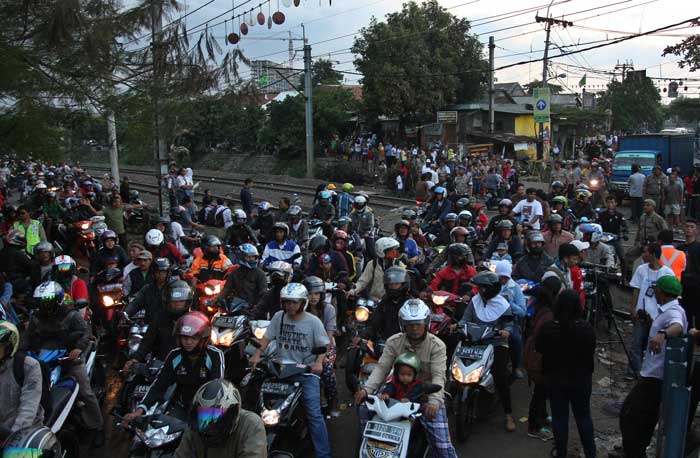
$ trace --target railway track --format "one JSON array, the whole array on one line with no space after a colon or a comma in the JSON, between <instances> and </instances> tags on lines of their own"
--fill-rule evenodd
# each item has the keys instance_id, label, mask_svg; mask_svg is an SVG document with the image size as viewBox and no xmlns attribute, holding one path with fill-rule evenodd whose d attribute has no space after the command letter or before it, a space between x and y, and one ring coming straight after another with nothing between
<instances>
[{"instance_id":1,"label":"railway track","mask_svg":"<svg viewBox=\"0 0 700 458\"><path fill-rule=\"evenodd\" d=\"M274 195L278 198L284 196L296 195L305 196L313 200L317 189L313 186L301 184L289 184L255 179L255 188ZM380 195L372 192L367 192L370 196L370 206L387 210L395 209L402 206L415 206L414 200L396 197ZM197 176L201 182L230 186L235 188L243 186L244 179L226 178L198 173ZM154 179L153 173L139 169L119 167L121 171L130 176L146 176ZM85 167L89 170L99 172L110 172L109 168L104 166L90 165ZM138 187L144 186L153 190L157 190L157 186L153 184L147 184L140 182L132 183ZM213 197L223 197L240 203L239 199L227 194L223 196L216 195Z\"/></svg>"}]
</instances>

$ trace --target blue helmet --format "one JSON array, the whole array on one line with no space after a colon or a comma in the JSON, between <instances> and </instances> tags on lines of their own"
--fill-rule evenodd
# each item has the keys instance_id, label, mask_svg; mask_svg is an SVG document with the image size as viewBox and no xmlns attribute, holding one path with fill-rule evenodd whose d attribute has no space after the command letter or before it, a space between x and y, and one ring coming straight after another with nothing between
<instances>
[{"instance_id":1,"label":"blue helmet","mask_svg":"<svg viewBox=\"0 0 700 458\"><path fill-rule=\"evenodd\" d=\"M249 243L244 243L239 246L238 250L240 254L239 259L239 264L243 265L249 268L253 269L257 267L257 259L259 255L257 248L253 245ZM245 259L249 257L254 257L254 260Z\"/></svg>"},{"instance_id":2,"label":"blue helmet","mask_svg":"<svg viewBox=\"0 0 700 458\"><path fill-rule=\"evenodd\" d=\"M324 199L329 199L331 198L331 194L330 191L326 190L324 190L319 193L319 198Z\"/></svg>"},{"instance_id":3,"label":"blue helmet","mask_svg":"<svg viewBox=\"0 0 700 458\"><path fill-rule=\"evenodd\" d=\"M269 211L272 207L272 206L269 202L265 201L263 201L259 203L258 207L260 211L264 212Z\"/></svg>"},{"instance_id":4,"label":"blue helmet","mask_svg":"<svg viewBox=\"0 0 700 458\"><path fill-rule=\"evenodd\" d=\"M433 191L436 195L441 195L444 197L448 196L447 195L447 191L444 187L438 186L434 188Z\"/></svg>"}]
</instances>

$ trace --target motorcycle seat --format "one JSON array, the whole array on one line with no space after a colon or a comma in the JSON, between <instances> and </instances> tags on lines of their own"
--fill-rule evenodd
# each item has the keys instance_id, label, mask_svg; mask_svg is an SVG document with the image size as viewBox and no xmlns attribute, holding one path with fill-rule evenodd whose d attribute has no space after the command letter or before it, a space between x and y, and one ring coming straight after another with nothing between
<instances>
[{"instance_id":1,"label":"motorcycle seat","mask_svg":"<svg viewBox=\"0 0 700 458\"><path fill-rule=\"evenodd\" d=\"M77 391L77 386L70 387L64 386L55 386L51 389L52 411L51 416L45 419L45 424L50 426L54 424L62 413L64 408L71 398L75 389Z\"/></svg>"}]
</instances>

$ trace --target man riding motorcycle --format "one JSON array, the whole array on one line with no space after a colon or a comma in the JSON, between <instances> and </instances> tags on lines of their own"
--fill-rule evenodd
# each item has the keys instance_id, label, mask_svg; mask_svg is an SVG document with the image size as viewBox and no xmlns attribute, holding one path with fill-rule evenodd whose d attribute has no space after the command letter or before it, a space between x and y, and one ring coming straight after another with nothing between
<instances>
[{"instance_id":1,"label":"man riding motorcycle","mask_svg":"<svg viewBox=\"0 0 700 458\"><path fill-rule=\"evenodd\" d=\"M348 280L351 282L356 280L357 276L357 267L355 257L348 248L349 237L346 231L340 230L336 230L333 235L332 242L334 250L339 253L345 258L348 269Z\"/></svg>"},{"instance_id":2,"label":"man riding motorcycle","mask_svg":"<svg viewBox=\"0 0 700 458\"><path fill-rule=\"evenodd\" d=\"M53 245L49 242L42 242L34 248L34 258L30 278L32 288L36 288L40 284L50 279L53 267L54 255Z\"/></svg>"},{"instance_id":3,"label":"man riding motorcycle","mask_svg":"<svg viewBox=\"0 0 700 458\"><path fill-rule=\"evenodd\" d=\"M273 239L272 229L274 224L274 215L272 211L272 205L266 201L261 201L258 206L258 212L257 216L249 228L258 231L260 243L265 243Z\"/></svg>"},{"instance_id":4,"label":"man riding motorcycle","mask_svg":"<svg viewBox=\"0 0 700 458\"><path fill-rule=\"evenodd\" d=\"M172 243L166 241L163 233L157 229L151 229L146 234L144 238L144 244L147 250L150 251L154 258L168 258L172 266L173 265L179 265L184 263L185 259L179 249Z\"/></svg>"},{"instance_id":5,"label":"man riding motorcycle","mask_svg":"<svg viewBox=\"0 0 700 458\"><path fill-rule=\"evenodd\" d=\"M92 284L99 273L106 269L108 260L117 260L117 268L123 269L130 261L125 249L117 244L118 236L113 230L106 230L100 237L102 247L95 253L90 261L90 283Z\"/></svg>"},{"instance_id":6,"label":"man riding motorcycle","mask_svg":"<svg viewBox=\"0 0 700 458\"><path fill-rule=\"evenodd\" d=\"M319 318L305 311L308 303L308 292L302 284L296 283L290 283L281 290L280 298L284 311L277 312L272 319L261 342L261 346L250 359L250 363L254 367L260 362L261 354L272 340L278 341L277 351L279 359L287 361L294 361L300 364L308 364L308 360L312 357L312 350L318 347L327 346L330 342L323 324ZM303 386L302 403L306 411L308 425L316 456L322 458L331 457L331 451L325 422L320 405L320 385L318 376L322 373L325 354L316 355L311 368L312 374L304 374L296 376L296 381Z\"/></svg>"},{"instance_id":7,"label":"man riding motorcycle","mask_svg":"<svg viewBox=\"0 0 700 458\"><path fill-rule=\"evenodd\" d=\"M468 265L475 265L475 260L474 255L468 243L468 240L470 233L469 229L461 226L454 227L450 233L451 244L458 243L466 245L469 251L467 258ZM430 275L437 270L440 270L447 261L447 257L448 249L446 248L441 251L432 261L427 269L426 274Z\"/></svg>"},{"instance_id":8,"label":"man riding motorcycle","mask_svg":"<svg viewBox=\"0 0 700 458\"><path fill-rule=\"evenodd\" d=\"M573 241L574 235L569 232L562 229L563 217L559 214L554 213L549 216L546 223L547 225L547 229L543 234L545 241L544 246L545 254L553 258L557 256L559 246L566 243Z\"/></svg>"},{"instance_id":9,"label":"man riding motorcycle","mask_svg":"<svg viewBox=\"0 0 700 458\"><path fill-rule=\"evenodd\" d=\"M171 398L168 408L170 415L180 419L184 419L198 389L205 383L211 380L223 378L225 372L224 363L224 354L217 348L210 345L211 328L208 317L200 312L189 312L178 319L174 329L174 333L178 341L178 347L169 352L162 368L141 402L134 411L124 416L122 422L124 426L137 417L145 414L156 403L162 402L169 387L174 384L176 388Z\"/></svg>"},{"instance_id":10,"label":"man riding motorcycle","mask_svg":"<svg viewBox=\"0 0 700 458\"><path fill-rule=\"evenodd\" d=\"M233 225L226 230L225 241L226 245L236 248L245 243L249 243L257 246L259 243L258 239L254 231L247 223L247 217L245 212L240 209L235 209L233 212Z\"/></svg>"},{"instance_id":11,"label":"man riding motorcycle","mask_svg":"<svg viewBox=\"0 0 700 458\"><path fill-rule=\"evenodd\" d=\"M175 458L187 458L203 456L210 458L267 458L266 431L260 416L241 408L241 395L233 384L226 380L217 379L208 382L201 386L195 395L190 409L188 426L175 453Z\"/></svg>"},{"instance_id":12,"label":"man riding motorcycle","mask_svg":"<svg viewBox=\"0 0 700 458\"><path fill-rule=\"evenodd\" d=\"M402 332L394 335L387 340L385 347L376 367L372 372L364 387L355 393L355 403L359 406L369 393L374 393L381 387L400 354L414 352L420 361L420 371L419 376L423 381L444 387L446 381L447 359L446 346L438 337L428 332L431 310L425 303L418 299L411 299L406 301L399 311L398 320ZM450 440L446 411L444 405L444 392L441 390L428 396L428 402L422 406L423 415L419 420L426 433L426 437L433 451L433 456L443 458L452 458L457 456ZM361 422L366 421L366 409L360 411Z\"/></svg>"},{"instance_id":13,"label":"man riding motorcycle","mask_svg":"<svg viewBox=\"0 0 700 458\"><path fill-rule=\"evenodd\" d=\"M421 257L421 253L415 241L410 236L410 221L402 220L395 224L394 229L395 229L394 238L399 241L401 246L400 250L404 253L408 266L412 267L419 263Z\"/></svg>"},{"instance_id":14,"label":"man riding motorcycle","mask_svg":"<svg viewBox=\"0 0 700 458\"><path fill-rule=\"evenodd\" d=\"M157 258L151 263L152 279L141 289L135 294L127 306L125 310L126 315L130 317L137 313L140 309L145 309L145 321L150 324L155 317L165 308L165 304L167 300L167 286L170 278L171 266L170 261L166 258Z\"/></svg>"},{"instance_id":15,"label":"man riding motorcycle","mask_svg":"<svg viewBox=\"0 0 700 458\"><path fill-rule=\"evenodd\" d=\"M468 285L469 280L477 273L474 267L468 264L468 260L469 250L467 245L462 243L454 243L447 248L447 265L437 273L430 284L433 291L447 291L464 297L465 302L471 298L470 293L471 289Z\"/></svg>"},{"instance_id":16,"label":"man riding motorcycle","mask_svg":"<svg viewBox=\"0 0 700 458\"><path fill-rule=\"evenodd\" d=\"M400 253L399 251L400 243L394 239L389 237L381 237L375 244L375 250L377 257L368 263L354 286L347 292L347 296L355 296L367 289L367 296L378 303L386 293L384 288L383 279L384 271L392 266L405 267L403 263L398 260Z\"/></svg>"},{"instance_id":17,"label":"man riding motorcycle","mask_svg":"<svg viewBox=\"0 0 700 458\"><path fill-rule=\"evenodd\" d=\"M302 261L300 247L296 242L288 238L290 230L288 225L283 222L276 222L273 227L273 233L274 239L267 243L263 251L262 258L262 265L266 266L275 261L283 261L300 268Z\"/></svg>"},{"instance_id":18,"label":"man riding motorcycle","mask_svg":"<svg viewBox=\"0 0 700 458\"><path fill-rule=\"evenodd\" d=\"M450 236L452 229L456 227L458 219L458 215L454 213L450 212L444 216L444 220L441 220L440 225L440 229L434 242L435 246L443 246L449 244L451 240L451 236Z\"/></svg>"},{"instance_id":19,"label":"man riding motorcycle","mask_svg":"<svg viewBox=\"0 0 700 458\"><path fill-rule=\"evenodd\" d=\"M331 192L327 190L323 190L318 193L318 203L313 206L309 216L310 219L317 219L323 222L324 234L329 238L332 234L332 222L335 216L335 208L331 203Z\"/></svg>"},{"instance_id":20,"label":"man riding motorcycle","mask_svg":"<svg viewBox=\"0 0 700 458\"><path fill-rule=\"evenodd\" d=\"M516 228L518 223L512 215L511 217L511 213L513 205L511 199L502 199L499 203L498 210L498 214L493 217L489 220L489 223L485 229L484 234L485 239L488 239L489 236L498 232L498 225L501 221L506 220L511 222L513 227Z\"/></svg>"},{"instance_id":21,"label":"man riding motorcycle","mask_svg":"<svg viewBox=\"0 0 700 458\"><path fill-rule=\"evenodd\" d=\"M280 300L280 290L292 280L293 269L290 264L283 261L274 261L267 269L270 275L271 288L266 292L255 306L251 314L254 319L262 319L266 320L270 318L281 309Z\"/></svg>"},{"instance_id":22,"label":"man riding motorcycle","mask_svg":"<svg viewBox=\"0 0 700 458\"><path fill-rule=\"evenodd\" d=\"M88 287L85 281L77 276L77 263L69 256L63 255L55 258L52 270L50 277L62 287L64 291L69 292L70 304L63 304L73 308L78 309L87 305L89 301Z\"/></svg>"},{"instance_id":23,"label":"man riding motorcycle","mask_svg":"<svg viewBox=\"0 0 700 458\"><path fill-rule=\"evenodd\" d=\"M219 297L220 300L226 300L232 297L238 297L244 300L250 304L256 304L267 290L267 281L264 273L258 266L259 253L256 247L248 243L244 243L238 247L238 268L232 271L228 277L224 288Z\"/></svg>"},{"instance_id":24,"label":"man riding motorcycle","mask_svg":"<svg viewBox=\"0 0 700 458\"><path fill-rule=\"evenodd\" d=\"M595 220L595 212L590 202L592 194L585 185L580 185L575 192L576 201L572 207L572 211L575 217L579 220L584 217L589 219L589 221Z\"/></svg>"},{"instance_id":25,"label":"man riding motorcycle","mask_svg":"<svg viewBox=\"0 0 700 458\"><path fill-rule=\"evenodd\" d=\"M233 265L226 255L222 251L222 244L220 239L213 235L208 235L202 239L202 254L195 257L190 269L190 273L193 277L191 282L193 287L198 283L204 283L211 279L222 280L232 271Z\"/></svg>"},{"instance_id":26,"label":"man riding motorcycle","mask_svg":"<svg viewBox=\"0 0 700 458\"><path fill-rule=\"evenodd\" d=\"M499 294L502 287L498 275L489 271L484 271L475 276L471 281L478 288L478 294L473 297L460 321L460 326L469 323L492 326L499 330L500 336L506 339L503 344L494 347L494 361L492 367L492 371L499 398L504 409L505 417L505 428L507 432L515 432L516 426L512 414L509 373L508 366L509 356L507 340L513 332L513 313L509 302Z\"/></svg>"},{"instance_id":27,"label":"man riding motorcycle","mask_svg":"<svg viewBox=\"0 0 700 458\"><path fill-rule=\"evenodd\" d=\"M516 263L512 273L513 278L519 279L524 278L533 281L540 282L544 273L553 262L553 258L549 257L544 251L544 247L545 239L543 235L540 231L530 231L526 237L526 254Z\"/></svg>"},{"instance_id":28,"label":"man riding motorcycle","mask_svg":"<svg viewBox=\"0 0 700 458\"><path fill-rule=\"evenodd\" d=\"M164 360L171 351L179 345L173 333L174 326L178 319L189 311L193 295L192 289L185 281L176 280L168 284L166 295L166 306L153 314L149 327L132 359L125 363L123 371L127 373L133 363L145 361L147 354L152 353L153 357L159 360Z\"/></svg>"},{"instance_id":29,"label":"man riding motorcycle","mask_svg":"<svg viewBox=\"0 0 700 458\"><path fill-rule=\"evenodd\" d=\"M34 292L34 298L38 306L38 312L32 315L26 331L23 335L20 348L26 351L38 351L42 349L64 349L69 350L68 359L71 363L63 367L64 375L73 377L79 385L77 398L83 405L81 412L83 422L87 429L92 435L92 447L102 447L105 441L104 432L104 423L100 407L89 380L84 360L80 356L92 346L91 332L87 324L77 310L66 307L64 303L65 295L63 288L56 282L50 281L41 284Z\"/></svg>"},{"instance_id":30,"label":"man riding motorcycle","mask_svg":"<svg viewBox=\"0 0 700 458\"><path fill-rule=\"evenodd\" d=\"M373 338L377 337L385 341L395 334L401 332L397 317L400 309L407 300L411 299L410 290L410 280L407 271L400 267L390 267L385 271L383 276L384 288L386 293L380 302L372 315L371 321L366 329L366 334L360 337L369 338Z\"/></svg>"},{"instance_id":31,"label":"man riding motorcycle","mask_svg":"<svg viewBox=\"0 0 700 458\"><path fill-rule=\"evenodd\" d=\"M346 262L345 256L332 249L330 242L324 235L316 235L309 243L309 247L310 257L308 267L306 273L309 275L321 276L322 264L323 256L329 255L333 273L340 275L338 279L328 279L335 281L341 285L337 286L342 290L348 283L348 276L349 268Z\"/></svg>"},{"instance_id":32,"label":"man riding motorcycle","mask_svg":"<svg viewBox=\"0 0 700 458\"><path fill-rule=\"evenodd\" d=\"M306 248L309 238L309 233L308 224L306 220L302 218L302 209L298 205L294 205L289 208L288 212L289 232L288 237L295 242L302 249Z\"/></svg>"},{"instance_id":33,"label":"man riding motorcycle","mask_svg":"<svg viewBox=\"0 0 700 458\"><path fill-rule=\"evenodd\" d=\"M501 243L506 243L508 246L508 252L514 261L517 261L523 254L523 249L521 239L518 235L514 233L516 226L512 221L506 218L504 218L496 225L494 234L488 247L486 252L489 257L491 253L496 252L497 246Z\"/></svg>"}]
</instances>

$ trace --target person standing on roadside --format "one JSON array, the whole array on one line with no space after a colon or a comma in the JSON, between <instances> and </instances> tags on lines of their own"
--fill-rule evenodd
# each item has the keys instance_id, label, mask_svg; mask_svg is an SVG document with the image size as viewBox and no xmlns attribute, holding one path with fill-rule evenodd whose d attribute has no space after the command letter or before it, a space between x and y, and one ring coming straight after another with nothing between
<instances>
[{"instance_id":1,"label":"person standing on roadside","mask_svg":"<svg viewBox=\"0 0 700 458\"><path fill-rule=\"evenodd\" d=\"M242 207L246 214L247 215L251 215L254 204L251 190L255 184L251 178L246 178L244 181L244 185L240 192L240 199Z\"/></svg>"},{"instance_id":2,"label":"person standing on roadside","mask_svg":"<svg viewBox=\"0 0 700 458\"><path fill-rule=\"evenodd\" d=\"M685 243L677 247L686 253L686 266L682 273L681 280L683 288L681 303L685 309L689 324L693 327L700 328L700 288L697 287L700 285L700 243L697 232L698 226L697 221L689 217L684 224Z\"/></svg>"},{"instance_id":3,"label":"person standing on roadside","mask_svg":"<svg viewBox=\"0 0 700 458\"><path fill-rule=\"evenodd\" d=\"M551 456L567 457L569 410L570 404L575 418L586 458L594 458L596 454L593 423L591 415L590 400L592 392L592 375L594 368L594 355L596 343L595 331L587 321L580 318L581 310L580 295L575 290L568 289L561 292L557 298L554 308L554 319L543 324L536 337L536 351L543 356L543 369L549 393L555 446Z\"/></svg>"},{"instance_id":4,"label":"person standing on roadside","mask_svg":"<svg viewBox=\"0 0 700 458\"><path fill-rule=\"evenodd\" d=\"M656 165L653 170L652 174L646 177L644 183L644 198L654 200L657 204L657 210L661 216L665 216L663 212L666 198L664 190L666 185L668 184L668 179L664 174L661 166Z\"/></svg>"},{"instance_id":5,"label":"person standing on roadside","mask_svg":"<svg viewBox=\"0 0 700 458\"><path fill-rule=\"evenodd\" d=\"M644 195L644 184L646 177L641 171L641 167L637 164L632 164L632 173L628 179L629 191L629 196L631 200L631 221L638 222L642 214Z\"/></svg>"}]
</instances>

